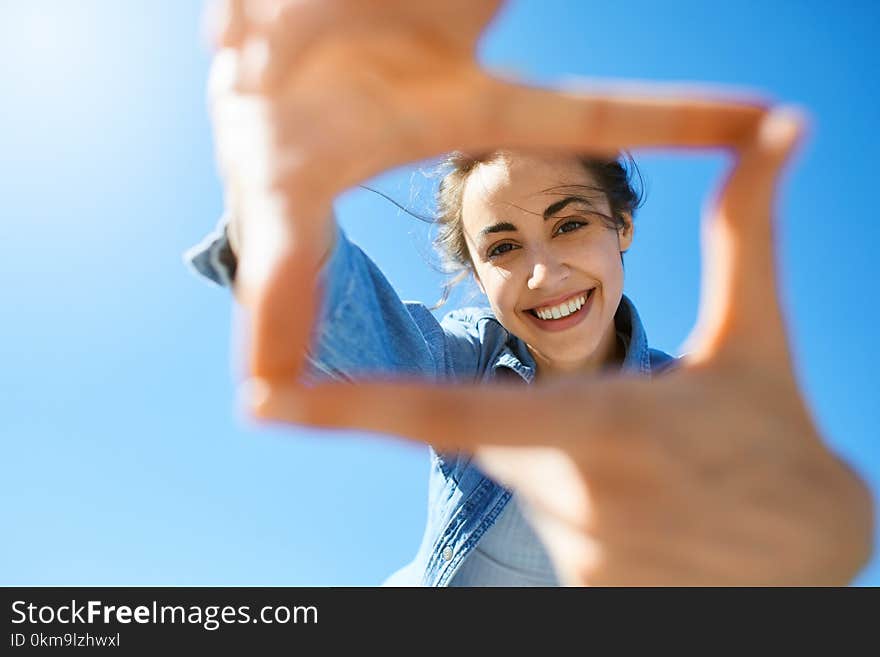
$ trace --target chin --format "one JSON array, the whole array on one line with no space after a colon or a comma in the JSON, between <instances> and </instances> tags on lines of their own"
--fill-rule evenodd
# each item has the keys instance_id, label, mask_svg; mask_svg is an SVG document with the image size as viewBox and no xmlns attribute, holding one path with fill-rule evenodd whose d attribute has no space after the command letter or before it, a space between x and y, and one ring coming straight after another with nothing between
<instances>
[{"instance_id":1,"label":"chin","mask_svg":"<svg viewBox=\"0 0 880 657\"><path fill-rule=\"evenodd\" d=\"M551 363L563 369L576 369L591 358L598 348L599 342L598 338L593 335L583 336L574 335L552 341L546 340L536 341L530 344L545 359Z\"/></svg>"}]
</instances>

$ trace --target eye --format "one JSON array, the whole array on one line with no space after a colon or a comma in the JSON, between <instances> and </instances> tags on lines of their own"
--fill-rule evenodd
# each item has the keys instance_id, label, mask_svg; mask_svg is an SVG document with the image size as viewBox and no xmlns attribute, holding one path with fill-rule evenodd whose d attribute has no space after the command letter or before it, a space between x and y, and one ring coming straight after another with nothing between
<instances>
[{"instance_id":1,"label":"eye","mask_svg":"<svg viewBox=\"0 0 880 657\"><path fill-rule=\"evenodd\" d=\"M588 225L588 222L577 220L569 220L564 223L557 228L557 233L569 233L577 230L583 227Z\"/></svg>"},{"instance_id":2,"label":"eye","mask_svg":"<svg viewBox=\"0 0 880 657\"><path fill-rule=\"evenodd\" d=\"M515 244L509 243L502 243L492 247L487 254L488 259L492 259L508 253L516 248Z\"/></svg>"}]
</instances>

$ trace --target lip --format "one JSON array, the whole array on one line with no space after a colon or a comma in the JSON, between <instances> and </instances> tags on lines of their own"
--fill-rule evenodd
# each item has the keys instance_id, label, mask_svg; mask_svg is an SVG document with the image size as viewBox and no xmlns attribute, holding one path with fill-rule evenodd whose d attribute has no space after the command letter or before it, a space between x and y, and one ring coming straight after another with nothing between
<instances>
[{"instance_id":1,"label":"lip","mask_svg":"<svg viewBox=\"0 0 880 657\"><path fill-rule=\"evenodd\" d=\"M557 305L564 301L589 292L592 288L582 289L583 290L576 291L550 299L546 300L539 304L530 308L529 310L534 310L537 308Z\"/></svg>"},{"instance_id":2,"label":"lip","mask_svg":"<svg viewBox=\"0 0 880 657\"><path fill-rule=\"evenodd\" d=\"M578 310L564 318L553 320L543 320L531 314L528 310L523 313L532 324L541 330L551 332L557 332L569 329L581 323L587 316L592 306L596 288L591 288L587 299L582 307ZM574 295L570 295L559 298L555 303L559 303L564 300L569 298ZM552 301L541 305L555 305Z\"/></svg>"}]
</instances>

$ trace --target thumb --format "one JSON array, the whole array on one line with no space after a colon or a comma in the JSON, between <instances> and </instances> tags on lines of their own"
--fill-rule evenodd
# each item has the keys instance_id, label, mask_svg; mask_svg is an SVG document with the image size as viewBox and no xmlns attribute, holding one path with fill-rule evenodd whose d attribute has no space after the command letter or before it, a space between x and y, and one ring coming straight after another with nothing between
<instances>
[{"instance_id":1,"label":"thumb","mask_svg":"<svg viewBox=\"0 0 880 657\"><path fill-rule=\"evenodd\" d=\"M333 429L350 429L387 434L432 445L437 449L469 451L485 445L507 446L544 445L564 441L573 436L581 441L588 440L591 433L606 434L609 423L609 405L600 398L602 384L595 382L572 384L565 389L529 389L501 384L491 386L427 383L423 381L376 381L354 385L341 383L323 383L308 387L289 381L273 381L255 378L244 383L239 389L239 407L243 415L252 415L258 419Z\"/></svg>"},{"instance_id":2,"label":"thumb","mask_svg":"<svg viewBox=\"0 0 880 657\"><path fill-rule=\"evenodd\" d=\"M304 212L294 221L270 203L257 209L243 209L240 214L243 230L236 274L236 296L249 311L249 337L246 345L249 375L275 380L295 381L302 371L322 293L318 286L317 274L323 254L322 248L316 244L322 225L312 220L316 215Z\"/></svg>"}]
</instances>

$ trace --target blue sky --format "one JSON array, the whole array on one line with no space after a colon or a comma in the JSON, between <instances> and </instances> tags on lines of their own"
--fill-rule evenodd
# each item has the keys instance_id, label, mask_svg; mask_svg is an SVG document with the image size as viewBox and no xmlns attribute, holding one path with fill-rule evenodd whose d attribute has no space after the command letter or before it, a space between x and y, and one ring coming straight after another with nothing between
<instances>
[{"instance_id":1,"label":"blue sky","mask_svg":"<svg viewBox=\"0 0 880 657\"><path fill-rule=\"evenodd\" d=\"M373 585L414 556L424 525L428 465L426 450L382 437L249 427L237 422L233 399L237 355L231 350L234 310L229 294L194 277L181 263L181 253L213 227L222 205L202 91L210 57L198 39L199 3L36 0L4 0L0 5L0 280L0 445L0 585ZM873 203L878 87L873 30L880 11L869 2L597 3L547 0L510 3L480 45L485 65L549 85L576 76L715 82L758 90L809 109L815 130L785 185L780 253L784 295L800 380L826 439L880 492L879 406L872 355L878 326L878 229ZM647 203L637 216L637 239L627 261L626 293L636 302L653 345L674 353L695 320L699 280L698 223L701 205L725 165L720 155L635 154L647 182ZM428 266L429 246L424 226L377 196L357 189L342 196L336 206L344 229L375 259L404 298L434 302L442 278ZM385 174L371 184L415 209L424 209L432 189L420 166ZM880 558L875 558L856 583L880 585Z\"/></svg>"}]
</instances>

